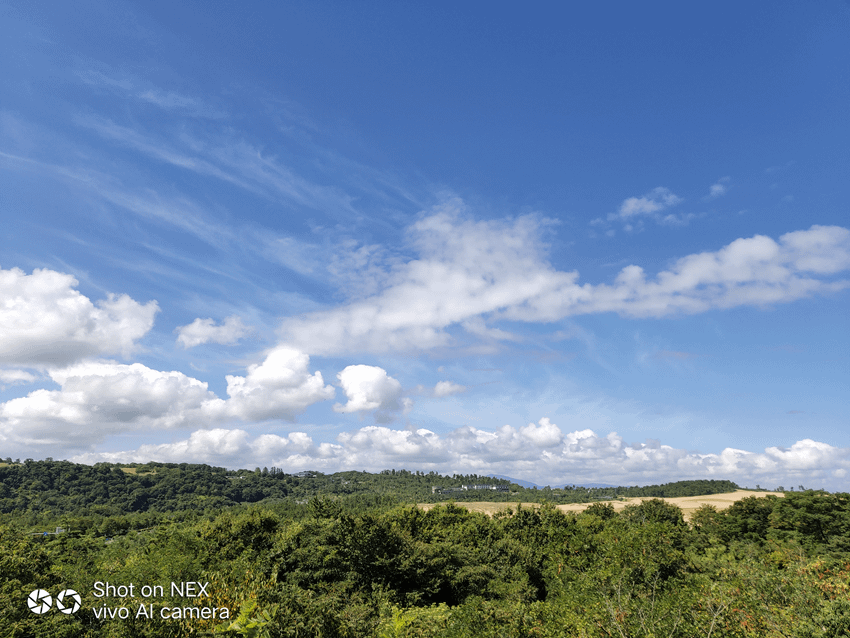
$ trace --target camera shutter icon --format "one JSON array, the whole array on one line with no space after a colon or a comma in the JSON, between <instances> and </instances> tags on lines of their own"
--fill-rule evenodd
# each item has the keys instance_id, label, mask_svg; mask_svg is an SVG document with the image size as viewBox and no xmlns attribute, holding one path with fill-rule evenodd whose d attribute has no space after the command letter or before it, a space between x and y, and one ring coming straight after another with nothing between
<instances>
[{"instance_id":1,"label":"camera shutter icon","mask_svg":"<svg viewBox=\"0 0 850 638\"><path fill-rule=\"evenodd\" d=\"M50 610L52 603L52 597L46 590L40 589L36 589L30 593L27 599L27 603L30 610L34 613L39 614L43 614Z\"/></svg>"},{"instance_id":2,"label":"camera shutter icon","mask_svg":"<svg viewBox=\"0 0 850 638\"><path fill-rule=\"evenodd\" d=\"M57 597L56 602L57 609L64 614L72 614L78 611L81 605L81 598L78 592L71 589L67 589L60 592Z\"/></svg>"}]
</instances>

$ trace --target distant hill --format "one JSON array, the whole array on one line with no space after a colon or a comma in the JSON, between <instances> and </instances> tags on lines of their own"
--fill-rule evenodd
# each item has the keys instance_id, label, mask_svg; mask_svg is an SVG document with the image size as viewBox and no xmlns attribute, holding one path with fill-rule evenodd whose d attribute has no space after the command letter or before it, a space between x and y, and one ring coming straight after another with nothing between
<instances>
[{"instance_id":1,"label":"distant hill","mask_svg":"<svg viewBox=\"0 0 850 638\"><path fill-rule=\"evenodd\" d=\"M377 499L385 504L454 501L540 501L546 499L556 504L577 503L636 496L653 497L697 496L735 491L739 487L730 481L696 480L641 487L621 487L593 485L568 485L551 492L532 482L505 476L454 475L393 469L375 473L348 471L326 474L319 472L288 473L277 468L231 470L200 464L153 463L120 465L101 463L92 466L52 460L0 464L0 516L23 512L60 516L72 513L82 516L112 516L134 512L214 511L245 504L284 502L300 506L316 496L349 503L356 509L358 503ZM516 485L509 490L460 490L461 485L500 485L506 487Z\"/></svg>"}]
</instances>

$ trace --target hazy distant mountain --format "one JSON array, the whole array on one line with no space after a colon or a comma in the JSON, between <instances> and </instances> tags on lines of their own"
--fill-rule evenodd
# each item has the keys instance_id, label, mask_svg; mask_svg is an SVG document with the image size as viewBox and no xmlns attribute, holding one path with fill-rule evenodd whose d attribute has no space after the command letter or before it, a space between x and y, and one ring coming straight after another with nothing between
<instances>
[{"instance_id":1,"label":"hazy distant mountain","mask_svg":"<svg viewBox=\"0 0 850 638\"><path fill-rule=\"evenodd\" d=\"M535 487L539 488L541 487L532 482L526 481L503 475L492 474L491 477L507 480L529 489Z\"/></svg>"}]
</instances>

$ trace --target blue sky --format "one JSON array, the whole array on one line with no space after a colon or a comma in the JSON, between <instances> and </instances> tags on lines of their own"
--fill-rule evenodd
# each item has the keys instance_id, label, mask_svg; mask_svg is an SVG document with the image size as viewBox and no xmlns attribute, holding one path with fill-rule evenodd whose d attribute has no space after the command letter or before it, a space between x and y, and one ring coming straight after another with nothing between
<instances>
[{"instance_id":1,"label":"blue sky","mask_svg":"<svg viewBox=\"0 0 850 638\"><path fill-rule=\"evenodd\" d=\"M138 3L0 3L0 421L0 456L124 462L155 460L322 470L399 468L509 475L545 484L592 482L643 484L690 478L729 478L745 485L846 488L850 459L847 398L850 336L850 153L850 4L836 0L804 6L794 2L541 4L474 3Z\"/></svg>"}]
</instances>

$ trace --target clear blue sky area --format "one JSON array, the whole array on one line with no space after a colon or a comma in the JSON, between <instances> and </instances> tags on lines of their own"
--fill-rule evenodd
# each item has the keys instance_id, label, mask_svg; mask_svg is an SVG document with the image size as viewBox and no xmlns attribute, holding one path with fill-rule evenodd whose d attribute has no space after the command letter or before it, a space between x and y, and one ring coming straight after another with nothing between
<instances>
[{"instance_id":1,"label":"clear blue sky area","mask_svg":"<svg viewBox=\"0 0 850 638\"><path fill-rule=\"evenodd\" d=\"M397 468L516 476L537 483L644 484L690 478L723 478L741 483L846 489L850 465L850 2L757 1L745 3L253 2L0 2L0 457L66 458L87 463L159 460L240 467L277 466L287 471Z\"/></svg>"}]
</instances>

